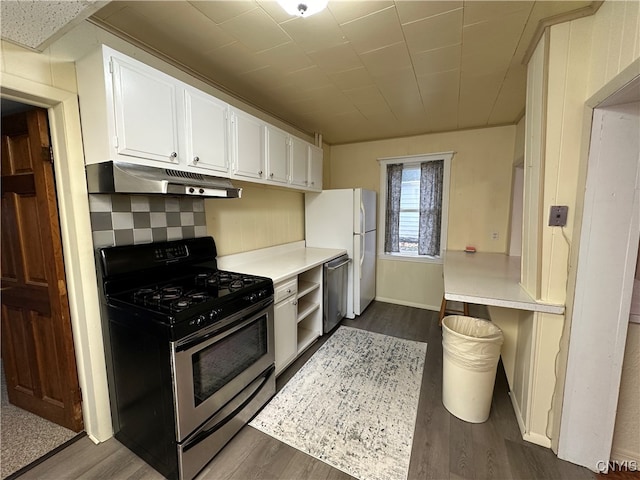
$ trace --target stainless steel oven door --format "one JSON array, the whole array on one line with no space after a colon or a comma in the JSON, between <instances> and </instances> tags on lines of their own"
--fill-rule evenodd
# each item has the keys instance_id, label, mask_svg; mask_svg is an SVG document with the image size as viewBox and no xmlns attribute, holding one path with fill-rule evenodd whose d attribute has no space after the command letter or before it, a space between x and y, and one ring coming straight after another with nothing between
<instances>
[{"instance_id":1,"label":"stainless steel oven door","mask_svg":"<svg viewBox=\"0 0 640 480\"><path fill-rule=\"evenodd\" d=\"M174 374L174 390L176 406L177 441L181 442L189 435L242 391L274 363L274 338L273 301L270 299L223 320L226 327L212 326L182 340L171 343Z\"/></svg>"}]
</instances>

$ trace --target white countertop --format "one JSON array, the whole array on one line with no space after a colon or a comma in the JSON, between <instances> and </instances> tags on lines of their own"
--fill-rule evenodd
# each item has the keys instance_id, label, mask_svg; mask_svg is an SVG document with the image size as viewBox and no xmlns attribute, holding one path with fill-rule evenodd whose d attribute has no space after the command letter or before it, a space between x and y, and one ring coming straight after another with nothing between
<instances>
[{"instance_id":1,"label":"white countertop","mask_svg":"<svg viewBox=\"0 0 640 480\"><path fill-rule=\"evenodd\" d=\"M531 297L520 284L520 258L497 253L468 253L461 251L447 251L444 260L444 295L447 300L503 307L524 310L558 314L564 314L564 305L549 304L538 302Z\"/></svg>"},{"instance_id":2,"label":"white countertop","mask_svg":"<svg viewBox=\"0 0 640 480\"><path fill-rule=\"evenodd\" d=\"M345 249L313 248L307 248L303 241L220 257L217 260L219 269L268 277L276 283L301 273L347 253Z\"/></svg>"}]
</instances>

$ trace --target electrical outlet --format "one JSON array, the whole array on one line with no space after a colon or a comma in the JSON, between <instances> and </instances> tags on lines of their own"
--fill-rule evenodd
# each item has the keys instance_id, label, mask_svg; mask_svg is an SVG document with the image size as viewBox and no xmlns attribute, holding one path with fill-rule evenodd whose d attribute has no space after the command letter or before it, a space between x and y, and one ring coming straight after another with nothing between
<instances>
[{"instance_id":1,"label":"electrical outlet","mask_svg":"<svg viewBox=\"0 0 640 480\"><path fill-rule=\"evenodd\" d=\"M491 235L492 240L497 240L499 237L499 233L497 232L493 232Z\"/></svg>"},{"instance_id":2,"label":"electrical outlet","mask_svg":"<svg viewBox=\"0 0 640 480\"><path fill-rule=\"evenodd\" d=\"M550 211L549 226L560 226L562 227L566 225L567 221L568 210L568 206L551 206Z\"/></svg>"}]
</instances>

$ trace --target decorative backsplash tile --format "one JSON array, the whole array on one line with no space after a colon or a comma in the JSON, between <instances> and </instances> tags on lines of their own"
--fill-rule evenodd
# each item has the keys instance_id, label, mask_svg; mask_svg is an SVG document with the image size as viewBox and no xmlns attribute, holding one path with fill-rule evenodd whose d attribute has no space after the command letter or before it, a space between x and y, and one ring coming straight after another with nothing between
<instances>
[{"instance_id":1,"label":"decorative backsplash tile","mask_svg":"<svg viewBox=\"0 0 640 480\"><path fill-rule=\"evenodd\" d=\"M114 194L89 194L89 204L94 248L109 246L147 243L198 237L207 235L204 207L204 199L188 197L154 196Z\"/></svg>"}]
</instances>

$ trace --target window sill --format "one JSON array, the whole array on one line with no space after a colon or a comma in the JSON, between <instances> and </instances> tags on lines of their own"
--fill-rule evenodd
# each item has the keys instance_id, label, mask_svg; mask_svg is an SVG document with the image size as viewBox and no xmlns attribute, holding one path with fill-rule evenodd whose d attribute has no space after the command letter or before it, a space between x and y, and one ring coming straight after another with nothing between
<instances>
[{"instance_id":1,"label":"window sill","mask_svg":"<svg viewBox=\"0 0 640 480\"><path fill-rule=\"evenodd\" d=\"M378 253L378 259L386 260L407 262L422 263L439 264L443 264L443 257L416 256L401 254Z\"/></svg>"}]
</instances>

